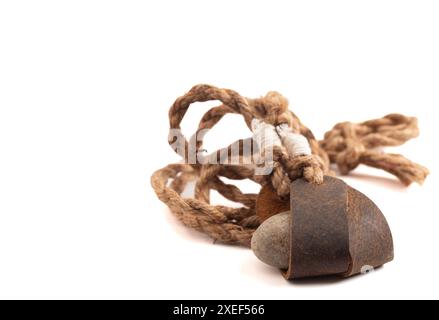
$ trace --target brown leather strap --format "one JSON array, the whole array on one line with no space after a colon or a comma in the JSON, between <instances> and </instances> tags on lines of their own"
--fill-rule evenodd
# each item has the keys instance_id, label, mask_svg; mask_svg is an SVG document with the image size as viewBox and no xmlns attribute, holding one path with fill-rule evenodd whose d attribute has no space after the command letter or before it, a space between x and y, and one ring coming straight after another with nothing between
<instances>
[{"instance_id":1,"label":"brown leather strap","mask_svg":"<svg viewBox=\"0 0 439 320\"><path fill-rule=\"evenodd\" d=\"M350 268L343 276L347 277L355 274L367 272L371 267L375 268L393 260L394 254L392 234L385 218L378 207L367 196L349 186L348 191L349 206L347 214L349 229L349 248L351 259Z\"/></svg>"},{"instance_id":2,"label":"brown leather strap","mask_svg":"<svg viewBox=\"0 0 439 320\"><path fill-rule=\"evenodd\" d=\"M348 272L350 262L349 245L349 230L347 216L347 194L348 186L341 180L326 176L322 185L311 184L301 179L294 181L291 185L291 191L290 195L292 220L291 218L290 253L289 268L283 275L288 279L326 275L341 274Z\"/></svg>"},{"instance_id":3,"label":"brown leather strap","mask_svg":"<svg viewBox=\"0 0 439 320\"><path fill-rule=\"evenodd\" d=\"M283 273L286 279L293 279L326 275L340 275L346 277L371 270L393 260L393 242L390 229L384 216L376 205L362 193L350 187L340 179L325 176L323 185L311 184L302 179L294 181L291 185L291 207L290 246L289 269Z\"/></svg>"}]
</instances>

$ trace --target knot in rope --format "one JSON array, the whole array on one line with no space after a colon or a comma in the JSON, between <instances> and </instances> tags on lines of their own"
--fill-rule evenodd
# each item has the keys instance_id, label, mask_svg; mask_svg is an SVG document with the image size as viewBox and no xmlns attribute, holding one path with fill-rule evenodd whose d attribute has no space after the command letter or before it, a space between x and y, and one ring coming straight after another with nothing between
<instances>
[{"instance_id":1,"label":"knot in rope","mask_svg":"<svg viewBox=\"0 0 439 320\"><path fill-rule=\"evenodd\" d=\"M336 163L341 174L346 175L360 164L364 164L387 171L397 176L403 183L408 185L413 182L422 183L429 172L425 167L419 165L407 159L400 155L384 153L382 147L396 146L401 145L407 141L418 136L417 118L409 117L399 114L390 114L382 118L367 121L360 123L342 122L335 125L332 130L328 131L320 143L321 147L327 152L331 161Z\"/></svg>"},{"instance_id":2,"label":"knot in rope","mask_svg":"<svg viewBox=\"0 0 439 320\"><path fill-rule=\"evenodd\" d=\"M308 141L303 135L294 132L286 122L275 126L259 119L253 119L252 124L253 140L257 143L262 160L261 162L266 170L268 166L268 172L272 171L271 180L273 186L280 196L285 196L289 194L289 186L292 181L302 176L310 182L319 183L323 182L323 172L321 168L321 164L312 153L310 145ZM268 173L265 169L264 173Z\"/></svg>"},{"instance_id":3,"label":"knot in rope","mask_svg":"<svg viewBox=\"0 0 439 320\"><path fill-rule=\"evenodd\" d=\"M357 136L355 128L355 125L349 122L345 122L338 125L338 132L339 136L332 137L336 140L339 145L339 149L335 161L339 169L342 174L346 174L357 167L360 163L361 157L366 150L365 146L362 142Z\"/></svg>"}]
</instances>

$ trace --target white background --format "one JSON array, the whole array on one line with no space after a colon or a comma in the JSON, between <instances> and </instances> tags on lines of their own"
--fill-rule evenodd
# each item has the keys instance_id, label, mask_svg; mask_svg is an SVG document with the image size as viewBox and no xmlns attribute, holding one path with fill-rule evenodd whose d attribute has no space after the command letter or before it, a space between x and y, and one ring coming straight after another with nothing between
<instances>
[{"instance_id":1,"label":"white background","mask_svg":"<svg viewBox=\"0 0 439 320\"><path fill-rule=\"evenodd\" d=\"M276 299L337 298L439 298L437 181L436 177L439 116L439 3L435 1L174 1L2 1L0 5L0 298L263 298ZM346 181L373 199L385 214L392 229L395 243L395 260L375 273L342 281L318 281L286 282L277 271L259 262L248 249L214 244L205 236L181 226L154 194L148 179L153 171L179 159L167 145L168 109L174 100L200 82L236 90L245 96L256 97L275 89L290 99L290 106L319 138L338 121L360 121L398 112L416 116L420 119L421 137L393 150L429 167L433 173L423 186L402 187L390 175L361 167ZM206 149L213 150L251 134L239 116L228 116L208 136ZM183 125L186 135L192 132L206 107L196 106L189 111ZM257 191L254 185L244 185L244 189Z\"/></svg>"}]
</instances>

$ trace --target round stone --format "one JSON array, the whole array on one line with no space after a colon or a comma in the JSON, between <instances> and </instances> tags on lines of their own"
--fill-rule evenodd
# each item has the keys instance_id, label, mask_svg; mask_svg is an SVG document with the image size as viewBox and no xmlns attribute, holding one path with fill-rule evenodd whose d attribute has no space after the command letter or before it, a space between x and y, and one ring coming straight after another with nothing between
<instances>
[{"instance_id":1,"label":"round stone","mask_svg":"<svg viewBox=\"0 0 439 320\"><path fill-rule=\"evenodd\" d=\"M258 259L271 266L282 269L287 269L289 264L289 254L290 230L291 214L289 210L284 212L280 213L273 216L264 221L253 234L251 242L251 248Z\"/></svg>"}]
</instances>

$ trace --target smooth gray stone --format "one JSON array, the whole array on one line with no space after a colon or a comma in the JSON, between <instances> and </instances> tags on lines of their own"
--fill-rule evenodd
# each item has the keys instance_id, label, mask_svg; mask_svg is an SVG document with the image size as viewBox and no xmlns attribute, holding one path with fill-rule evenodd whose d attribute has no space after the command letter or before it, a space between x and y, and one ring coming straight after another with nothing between
<instances>
[{"instance_id":1,"label":"smooth gray stone","mask_svg":"<svg viewBox=\"0 0 439 320\"><path fill-rule=\"evenodd\" d=\"M282 269L287 269L289 264L289 247L290 235L289 228L290 230L291 213L287 211L273 216L264 221L253 234L251 242L251 248L258 259L271 266Z\"/></svg>"}]
</instances>

